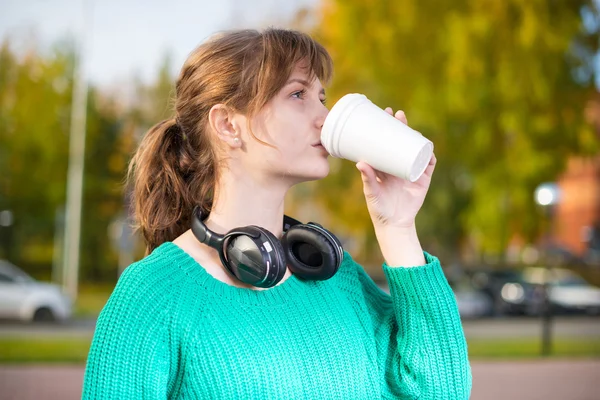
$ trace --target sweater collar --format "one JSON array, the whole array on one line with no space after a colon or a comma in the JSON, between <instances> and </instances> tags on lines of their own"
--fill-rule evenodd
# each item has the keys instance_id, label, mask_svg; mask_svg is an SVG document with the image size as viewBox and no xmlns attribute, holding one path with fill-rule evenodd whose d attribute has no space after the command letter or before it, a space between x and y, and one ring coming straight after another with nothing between
<instances>
[{"instance_id":1,"label":"sweater collar","mask_svg":"<svg viewBox=\"0 0 600 400\"><path fill-rule=\"evenodd\" d=\"M310 286L320 285L322 282L316 281L305 281L300 279L293 274L283 282L271 288L267 289L257 290L232 286L213 277L211 274L186 252L178 246L171 242L165 242L153 251L157 255L161 255L170 261L170 264L175 265L199 285L214 295L232 300L237 302L257 305L282 304L294 299L299 296Z\"/></svg>"}]
</instances>

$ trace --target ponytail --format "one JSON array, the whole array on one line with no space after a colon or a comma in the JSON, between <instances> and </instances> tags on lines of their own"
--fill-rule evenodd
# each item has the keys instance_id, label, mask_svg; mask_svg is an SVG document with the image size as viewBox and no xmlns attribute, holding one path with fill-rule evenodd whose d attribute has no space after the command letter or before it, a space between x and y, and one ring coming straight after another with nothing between
<instances>
[{"instance_id":1,"label":"ponytail","mask_svg":"<svg viewBox=\"0 0 600 400\"><path fill-rule=\"evenodd\" d=\"M141 232L146 243L147 254L164 242L171 241L189 229L191 215L194 207L199 204L207 214L212 206L212 196L216 182L215 167L215 158L211 147L207 142L206 138L194 139L197 135L187 136L174 118L158 123L147 132L130 162L128 174L128 183L132 190L132 206L137 230Z\"/></svg>"}]
</instances>

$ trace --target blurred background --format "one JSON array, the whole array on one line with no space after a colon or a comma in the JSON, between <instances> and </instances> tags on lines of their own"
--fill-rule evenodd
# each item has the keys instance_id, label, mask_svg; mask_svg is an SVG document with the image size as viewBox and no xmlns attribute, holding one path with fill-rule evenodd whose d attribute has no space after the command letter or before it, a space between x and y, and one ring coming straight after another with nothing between
<instances>
[{"instance_id":1,"label":"blurred background","mask_svg":"<svg viewBox=\"0 0 600 400\"><path fill-rule=\"evenodd\" d=\"M148 128L171 115L174 80L187 55L201 42L216 31L239 28L289 27L312 33L331 53L335 66L333 82L328 89L328 107L349 91L363 93L379 106L405 110L410 124L434 142L438 164L428 196L417 222L423 248L440 257L459 304L473 367L475 399L593 399L600 393L600 180L600 1L592 0L255 0L251 1L166 0L0 0L0 318L0 392L9 399L78 398L85 361L97 316L124 268L145 255L142 241L131 231L127 194L122 186L130 156ZM302 220L315 220L334 229L346 247L386 291L382 260L364 202L361 179L352 162L331 158L332 173L326 179L294 187L287 200L286 212Z\"/></svg>"}]
</instances>

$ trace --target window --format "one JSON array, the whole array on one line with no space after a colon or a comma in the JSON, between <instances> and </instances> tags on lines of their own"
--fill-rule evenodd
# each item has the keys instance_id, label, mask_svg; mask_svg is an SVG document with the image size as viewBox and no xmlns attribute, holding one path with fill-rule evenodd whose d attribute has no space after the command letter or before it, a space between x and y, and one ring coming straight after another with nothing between
<instances>
[{"instance_id":1,"label":"window","mask_svg":"<svg viewBox=\"0 0 600 400\"><path fill-rule=\"evenodd\" d=\"M14 278L10 276L0 272L0 283L14 283Z\"/></svg>"}]
</instances>

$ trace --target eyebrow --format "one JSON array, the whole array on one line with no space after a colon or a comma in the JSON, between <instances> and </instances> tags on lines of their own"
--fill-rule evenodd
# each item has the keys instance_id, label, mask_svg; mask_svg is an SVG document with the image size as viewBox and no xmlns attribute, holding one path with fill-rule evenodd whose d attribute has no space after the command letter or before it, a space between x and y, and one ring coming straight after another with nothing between
<instances>
[{"instance_id":1,"label":"eyebrow","mask_svg":"<svg viewBox=\"0 0 600 400\"><path fill-rule=\"evenodd\" d=\"M294 83L296 82L301 84L307 87L309 87L311 86L309 82L307 80L298 78L291 78L286 84L286 86L292 83ZM325 90L323 87L319 93L325 95Z\"/></svg>"}]
</instances>

